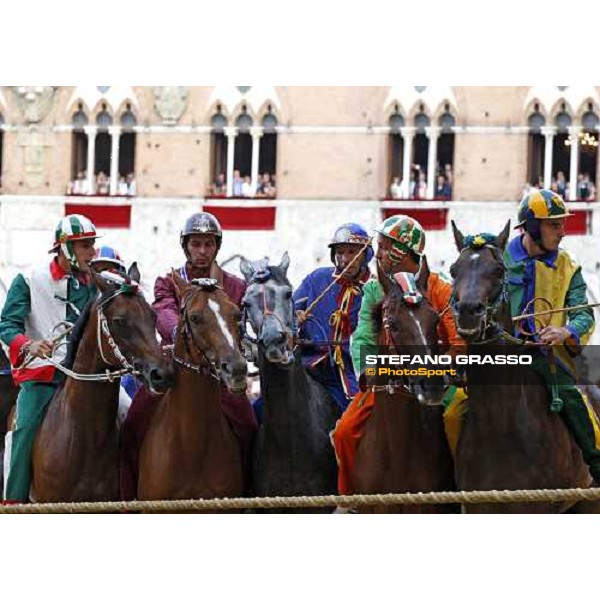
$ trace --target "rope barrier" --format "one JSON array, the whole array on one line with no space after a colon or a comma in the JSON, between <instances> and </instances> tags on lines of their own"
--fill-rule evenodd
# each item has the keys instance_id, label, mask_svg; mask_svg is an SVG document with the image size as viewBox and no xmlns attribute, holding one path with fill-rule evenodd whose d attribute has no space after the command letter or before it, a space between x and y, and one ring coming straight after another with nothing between
<instances>
[{"instance_id":1,"label":"rope barrier","mask_svg":"<svg viewBox=\"0 0 600 600\"><path fill-rule=\"evenodd\" d=\"M39 514L136 512L140 511L155 512L225 511L249 509L324 508L330 507L355 508L366 506L420 505L447 504L526 503L596 501L600 500L600 488L572 488L567 489L442 492L377 494L369 495L360 494L347 496L330 495L320 496L282 496L270 497L173 500L149 500L98 502L68 502L0 505L0 514Z\"/></svg>"}]
</instances>

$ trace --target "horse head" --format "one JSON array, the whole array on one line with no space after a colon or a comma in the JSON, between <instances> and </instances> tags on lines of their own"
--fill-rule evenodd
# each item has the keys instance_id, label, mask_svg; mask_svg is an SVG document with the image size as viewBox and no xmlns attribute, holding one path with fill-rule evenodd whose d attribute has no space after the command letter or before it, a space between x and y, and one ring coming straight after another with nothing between
<instances>
[{"instance_id":1,"label":"horse head","mask_svg":"<svg viewBox=\"0 0 600 600\"><path fill-rule=\"evenodd\" d=\"M140 274L136 263L132 263L126 277L110 273L97 274L93 271L93 276L100 295L92 307L97 316L97 343L100 356L104 366L130 369L140 372L151 390L156 393L163 393L170 387L172 380L172 370L165 359L157 340L155 331L156 315L139 290Z\"/></svg>"},{"instance_id":2,"label":"horse head","mask_svg":"<svg viewBox=\"0 0 600 600\"><path fill-rule=\"evenodd\" d=\"M381 305L381 319L386 335L386 343L394 348L401 355L426 357L438 354L439 343L438 330L439 316L427 299L427 286L430 273L426 258L423 256L420 269L417 275L401 272L394 275L387 275L379 271L379 279L384 291L385 297ZM412 375L407 378L409 387L422 405L440 405L443 393L443 379L439 376L426 377L421 375ZM417 370L420 364L411 368ZM430 369L436 367L424 365Z\"/></svg>"},{"instance_id":3,"label":"horse head","mask_svg":"<svg viewBox=\"0 0 600 600\"><path fill-rule=\"evenodd\" d=\"M244 335L248 337L246 330L246 320L249 320L257 338L249 340L261 346L265 352L266 359L272 363L290 365L294 364L293 343L296 328L294 313L294 304L292 296L292 287L287 277L287 272L290 262L288 253L284 252L279 265L268 265L268 257L253 264L245 259L240 262L240 268L248 284L243 303L244 316L243 323Z\"/></svg>"},{"instance_id":4,"label":"horse head","mask_svg":"<svg viewBox=\"0 0 600 600\"><path fill-rule=\"evenodd\" d=\"M199 372L205 369L224 382L230 391L238 393L246 390L247 364L240 351L240 311L214 279L196 279L188 283L174 271L172 275L180 298L180 318L174 356L174 360ZM176 354L185 350L186 358L182 360Z\"/></svg>"},{"instance_id":5,"label":"horse head","mask_svg":"<svg viewBox=\"0 0 600 600\"><path fill-rule=\"evenodd\" d=\"M495 324L497 314L506 297L506 267L502 255L508 241L510 230L510 220L499 235L483 234L464 236L452 220L455 242L460 255L449 271L453 278L452 307L456 318L458 333L466 340L472 342L483 340L488 329Z\"/></svg>"}]
</instances>

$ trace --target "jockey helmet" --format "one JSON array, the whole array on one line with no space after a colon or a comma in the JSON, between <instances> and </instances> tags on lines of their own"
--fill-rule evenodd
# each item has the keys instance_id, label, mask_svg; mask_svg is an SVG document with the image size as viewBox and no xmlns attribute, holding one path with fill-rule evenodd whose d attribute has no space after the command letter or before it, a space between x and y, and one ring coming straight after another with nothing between
<instances>
[{"instance_id":1,"label":"jockey helmet","mask_svg":"<svg viewBox=\"0 0 600 600\"><path fill-rule=\"evenodd\" d=\"M355 223L347 223L337 228L331 241L328 246L331 250L331 260L335 263L335 246L344 244L356 245L362 247L367 245L367 249L364 255L364 265L368 264L374 256L374 254L369 237L365 229L361 226Z\"/></svg>"},{"instance_id":2,"label":"jockey helmet","mask_svg":"<svg viewBox=\"0 0 600 600\"><path fill-rule=\"evenodd\" d=\"M400 262L405 254L410 253L414 254L418 259L423 255L425 246L425 232L419 222L408 216L399 214L387 218L376 232L392 240L392 247L390 251L390 260L393 262Z\"/></svg>"},{"instance_id":3,"label":"jockey helmet","mask_svg":"<svg viewBox=\"0 0 600 600\"><path fill-rule=\"evenodd\" d=\"M75 268L79 267L73 248L73 242L86 239L94 239L101 237L97 233L94 224L85 216L78 214L72 214L64 217L59 221L55 231L55 235L54 244L49 253L56 252L60 248L63 252L69 263Z\"/></svg>"},{"instance_id":4,"label":"jockey helmet","mask_svg":"<svg viewBox=\"0 0 600 600\"><path fill-rule=\"evenodd\" d=\"M524 197L519 206L518 213L518 223L516 228L522 227L530 234L534 242L539 243L541 239L540 221L544 220L564 218L572 216L562 197L558 194L550 190L544 189L539 190L535 190Z\"/></svg>"},{"instance_id":5,"label":"jockey helmet","mask_svg":"<svg viewBox=\"0 0 600 600\"><path fill-rule=\"evenodd\" d=\"M187 257L186 243L188 236L196 234L212 234L215 239L217 247L217 251L219 250L222 242L222 229L220 224L216 217L209 213L205 212L199 212L188 218L185 223L180 235L180 243L182 248Z\"/></svg>"},{"instance_id":6,"label":"jockey helmet","mask_svg":"<svg viewBox=\"0 0 600 600\"><path fill-rule=\"evenodd\" d=\"M97 249L95 258L89 263L93 266L99 263L108 263L114 265L115 270L119 272L124 272L126 269L126 265L116 250L108 246L103 246Z\"/></svg>"}]
</instances>

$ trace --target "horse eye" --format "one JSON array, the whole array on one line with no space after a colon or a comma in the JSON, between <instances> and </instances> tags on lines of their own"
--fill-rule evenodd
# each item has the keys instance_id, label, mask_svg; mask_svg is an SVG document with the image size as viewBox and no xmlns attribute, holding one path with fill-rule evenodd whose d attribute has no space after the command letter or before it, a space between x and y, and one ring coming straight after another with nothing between
<instances>
[{"instance_id":1,"label":"horse eye","mask_svg":"<svg viewBox=\"0 0 600 600\"><path fill-rule=\"evenodd\" d=\"M201 324L203 321L202 317L200 315L196 314L191 314L190 317L190 321L195 325Z\"/></svg>"}]
</instances>

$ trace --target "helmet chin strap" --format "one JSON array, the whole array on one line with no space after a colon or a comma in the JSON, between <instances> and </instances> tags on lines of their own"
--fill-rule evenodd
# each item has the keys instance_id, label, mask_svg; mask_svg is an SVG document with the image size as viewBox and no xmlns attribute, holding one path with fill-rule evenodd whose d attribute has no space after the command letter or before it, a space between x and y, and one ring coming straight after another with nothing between
<instances>
[{"instance_id":1,"label":"helmet chin strap","mask_svg":"<svg viewBox=\"0 0 600 600\"><path fill-rule=\"evenodd\" d=\"M542 239L541 230L541 223L539 219L531 219L526 222L525 226L525 230L530 236L533 242L538 246L545 252L550 252L550 250L544 246Z\"/></svg>"},{"instance_id":2,"label":"helmet chin strap","mask_svg":"<svg viewBox=\"0 0 600 600\"><path fill-rule=\"evenodd\" d=\"M61 248L65 257L73 269L80 270L78 260L74 252L73 246L72 242L61 243Z\"/></svg>"}]
</instances>

